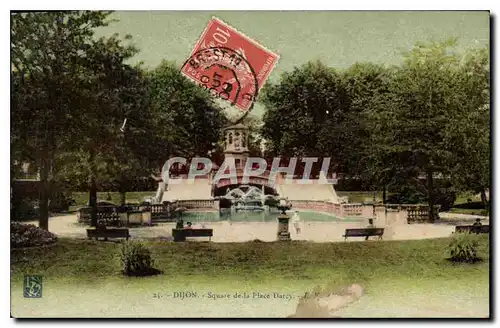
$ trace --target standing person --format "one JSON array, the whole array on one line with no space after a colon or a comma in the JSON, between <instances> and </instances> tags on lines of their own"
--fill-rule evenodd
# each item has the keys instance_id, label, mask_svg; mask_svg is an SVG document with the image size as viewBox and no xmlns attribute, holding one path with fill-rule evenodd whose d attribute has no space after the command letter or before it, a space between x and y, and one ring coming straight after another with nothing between
<instances>
[{"instance_id":1,"label":"standing person","mask_svg":"<svg viewBox=\"0 0 500 328\"><path fill-rule=\"evenodd\" d=\"M482 225L480 217L479 219L478 217L473 225L474 226L481 226Z\"/></svg>"},{"instance_id":2,"label":"standing person","mask_svg":"<svg viewBox=\"0 0 500 328\"><path fill-rule=\"evenodd\" d=\"M299 235L301 232L301 223L299 213L298 211L295 211L292 217L292 223L295 229L297 235Z\"/></svg>"},{"instance_id":3,"label":"standing person","mask_svg":"<svg viewBox=\"0 0 500 328\"><path fill-rule=\"evenodd\" d=\"M373 223L373 219L369 219L368 221L368 225L367 228L372 229L370 228L375 228L374 224ZM369 238L369 236L366 236L365 240L368 240Z\"/></svg>"}]
</instances>

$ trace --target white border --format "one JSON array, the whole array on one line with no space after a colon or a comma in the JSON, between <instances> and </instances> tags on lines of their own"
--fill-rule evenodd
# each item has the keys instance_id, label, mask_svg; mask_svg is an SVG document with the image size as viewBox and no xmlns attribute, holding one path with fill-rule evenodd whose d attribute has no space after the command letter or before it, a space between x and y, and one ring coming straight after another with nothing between
<instances>
[{"instance_id":1,"label":"white border","mask_svg":"<svg viewBox=\"0 0 500 328\"><path fill-rule=\"evenodd\" d=\"M39 1L31 0L22 0L14 3L5 2L1 4L11 10L72 10L76 9L85 10L195 10L208 10L212 11L233 10L346 10L407 10L411 11L422 10L489 10L497 7L497 0L486 0L466 1L462 0L451 1L422 0L411 2L407 1L381 0L376 1L364 0L335 1L313 0L301 1L295 0L277 0L273 1L265 0L239 1L207 1L202 0L180 1L169 1L147 0L126 2L118 0L109 0L104 2L99 0L88 0L80 3L61 0L45 0L42 5Z\"/></svg>"}]
</instances>

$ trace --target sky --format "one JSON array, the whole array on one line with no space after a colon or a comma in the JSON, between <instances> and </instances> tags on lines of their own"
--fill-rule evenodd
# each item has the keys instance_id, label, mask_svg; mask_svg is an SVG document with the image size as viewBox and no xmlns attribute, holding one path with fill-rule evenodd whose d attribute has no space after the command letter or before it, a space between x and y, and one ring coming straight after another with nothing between
<instances>
[{"instance_id":1,"label":"sky","mask_svg":"<svg viewBox=\"0 0 500 328\"><path fill-rule=\"evenodd\" d=\"M401 63L403 51L407 51L418 41L442 40L452 37L458 38L459 48L481 47L489 44L489 12L485 11L423 11L419 12L399 11L261 11L123 11L113 13L112 18L119 20L98 31L97 35L108 35L116 33L123 37L129 33L140 52L131 62L143 61L145 67L153 68L163 60L174 61L180 67L189 56L209 20L214 16L221 19L241 32L278 54L280 58L269 80L276 82L281 74L309 61L320 60L328 66L341 69L346 68L357 62L370 62L389 65ZM258 116L263 113L264 109L258 102L252 112Z\"/></svg>"}]
</instances>

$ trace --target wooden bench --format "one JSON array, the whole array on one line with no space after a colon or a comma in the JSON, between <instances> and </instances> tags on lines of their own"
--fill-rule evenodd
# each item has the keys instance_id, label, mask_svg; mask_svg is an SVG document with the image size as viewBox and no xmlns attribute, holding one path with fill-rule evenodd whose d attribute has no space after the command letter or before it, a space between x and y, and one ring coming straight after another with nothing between
<instances>
[{"instance_id":1,"label":"wooden bench","mask_svg":"<svg viewBox=\"0 0 500 328\"><path fill-rule=\"evenodd\" d=\"M381 239L384 232L384 228L359 228L355 229L346 229L343 238L344 236L346 241L348 237L363 237L378 236L380 240Z\"/></svg>"},{"instance_id":2,"label":"wooden bench","mask_svg":"<svg viewBox=\"0 0 500 328\"><path fill-rule=\"evenodd\" d=\"M105 241L109 238L126 238L127 241L129 237L130 239L129 229L123 228L108 228L104 229L87 229L87 237L90 239L94 238L98 241L98 238L104 238Z\"/></svg>"},{"instance_id":3,"label":"wooden bench","mask_svg":"<svg viewBox=\"0 0 500 328\"><path fill-rule=\"evenodd\" d=\"M174 241L178 242L179 241L185 241L187 236L188 237L209 237L209 241L210 241L212 236L213 236L213 229L204 229L202 228L198 229L192 228L194 229L172 229L172 235L174 239Z\"/></svg>"},{"instance_id":4,"label":"wooden bench","mask_svg":"<svg viewBox=\"0 0 500 328\"><path fill-rule=\"evenodd\" d=\"M455 232L459 233L462 232L474 233L478 234L483 233L489 233L490 231L490 226L488 225L480 225L476 226L470 225L466 225L462 226L456 226L455 228Z\"/></svg>"}]
</instances>

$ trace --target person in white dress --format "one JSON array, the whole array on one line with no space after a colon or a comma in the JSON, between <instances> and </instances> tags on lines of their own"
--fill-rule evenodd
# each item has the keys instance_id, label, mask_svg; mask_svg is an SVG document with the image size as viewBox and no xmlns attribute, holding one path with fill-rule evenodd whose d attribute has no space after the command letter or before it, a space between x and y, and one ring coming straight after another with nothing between
<instances>
[{"instance_id":1,"label":"person in white dress","mask_svg":"<svg viewBox=\"0 0 500 328\"><path fill-rule=\"evenodd\" d=\"M301 222L300 218L299 213L298 211L295 211L292 217L291 221L297 235L299 235L301 232Z\"/></svg>"}]
</instances>

